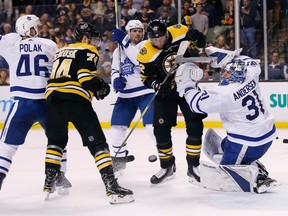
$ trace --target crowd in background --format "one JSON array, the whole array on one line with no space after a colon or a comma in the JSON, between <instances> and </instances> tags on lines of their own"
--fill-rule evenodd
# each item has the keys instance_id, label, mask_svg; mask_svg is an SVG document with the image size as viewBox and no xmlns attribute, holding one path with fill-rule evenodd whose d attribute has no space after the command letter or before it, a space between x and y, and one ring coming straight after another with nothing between
<instances>
[{"instance_id":1,"label":"crowd in background","mask_svg":"<svg viewBox=\"0 0 288 216\"><path fill-rule=\"evenodd\" d=\"M99 76L110 82L111 60L113 52L118 45L111 41L112 36L110 31L116 28L116 18L114 4L114 0L22 0L0 0L0 35L4 35L15 31L15 23L18 17L25 14L34 14L40 18L40 27L39 36L50 39L56 42L59 48L75 42L73 32L76 25L82 22L89 22L96 26L99 30L101 39L101 43L98 48L99 52L99 61L98 66ZM235 50L234 13L234 0L181 0L181 22L189 28L195 28L207 36L207 46L212 45L224 49ZM157 18L165 21L168 27L178 23L178 4L177 0L124 0L121 6L120 15L121 13L120 26L124 31L126 25L129 20L134 19L140 20L146 28L151 20ZM243 54L247 54L253 58L258 58L263 47L260 41L263 40L263 10L262 0L239 0L240 4L240 32L241 46L243 49ZM268 18L268 28L272 28L275 23L281 25L281 20L286 16L287 0L272 0L267 2ZM0 84L9 84L9 67L3 58L0 56ZM204 81L218 81L217 75L210 69L209 65L202 65L205 73ZM281 67L277 67L280 63L278 57L278 63L272 62L272 57L269 68L282 70L287 69L284 62L281 63ZM269 75L269 79L279 79ZM277 76L286 79L287 76ZM200 56L204 52L200 50Z\"/></svg>"}]
</instances>

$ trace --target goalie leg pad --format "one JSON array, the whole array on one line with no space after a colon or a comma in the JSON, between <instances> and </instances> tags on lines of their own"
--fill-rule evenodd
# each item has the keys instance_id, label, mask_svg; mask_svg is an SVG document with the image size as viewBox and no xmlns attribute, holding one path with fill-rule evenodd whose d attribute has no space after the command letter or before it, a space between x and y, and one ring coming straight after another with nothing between
<instances>
[{"instance_id":1,"label":"goalie leg pad","mask_svg":"<svg viewBox=\"0 0 288 216\"><path fill-rule=\"evenodd\" d=\"M203 150L206 156L215 163L218 164L220 164L221 158L222 160L223 151L221 147L222 138L212 129L208 129L205 135L203 145Z\"/></svg>"},{"instance_id":2,"label":"goalie leg pad","mask_svg":"<svg viewBox=\"0 0 288 216\"><path fill-rule=\"evenodd\" d=\"M254 188L257 177L259 173L258 168L252 165L214 165L205 161L201 161L200 166L201 181L201 185L206 188L218 191L233 192L254 192Z\"/></svg>"}]
</instances>

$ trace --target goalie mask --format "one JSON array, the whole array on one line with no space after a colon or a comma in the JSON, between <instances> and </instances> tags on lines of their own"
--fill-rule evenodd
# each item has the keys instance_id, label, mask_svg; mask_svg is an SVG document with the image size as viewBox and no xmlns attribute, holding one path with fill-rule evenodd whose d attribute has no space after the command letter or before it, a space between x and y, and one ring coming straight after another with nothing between
<instances>
[{"instance_id":1,"label":"goalie mask","mask_svg":"<svg viewBox=\"0 0 288 216\"><path fill-rule=\"evenodd\" d=\"M220 83L219 85L223 86L228 85L232 83L242 83L245 81L247 69L245 62L239 59L232 59L232 60L228 62L224 68L222 69L220 73L221 73Z\"/></svg>"},{"instance_id":2,"label":"goalie mask","mask_svg":"<svg viewBox=\"0 0 288 216\"><path fill-rule=\"evenodd\" d=\"M38 31L39 19L37 16L33 15L25 15L18 18L15 25L15 29L18 34L23 37L27 36L30 37L34 37L38 36ZM34 29L36 33L35 35L31 36L30 31L31 28L35 28Z\"/></svg>"}]
</instances>

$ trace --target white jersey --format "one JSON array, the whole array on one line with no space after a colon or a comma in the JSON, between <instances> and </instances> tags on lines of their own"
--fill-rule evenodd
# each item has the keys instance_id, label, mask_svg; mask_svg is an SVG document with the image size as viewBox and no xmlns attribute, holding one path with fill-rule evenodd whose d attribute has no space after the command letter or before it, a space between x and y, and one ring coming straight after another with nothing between
<instances>
[{"instance_id":1,"label":"white jersey","mask_svg":"<svg viewBox=\"0 0 288 216\"><path fill-rule=\"evenodd\" d=\"M219 86L199 92L200 91L192 89L188 91L185 97L190 106L191 110L198 113L220 113L220 117L224 128L227 132L228 139L233 142L249 146L257 146L268 143L268 142L273 140L276 136L276 129L274 125L274 119L266 107L261 94L259 86L259 77L261 70L259 63L247 56L240 56L235 59L240 59L244 61L247 67L247 72L245 82L241 83L235 83L224 86Z\"/></svg>"},{"instance_id":2,"label":"white jersey","mask_svg":"<svg viewBox=\"0 0 288 216\"><path fill-rule=\"evenodd\" d=\"M11 97L18 97L30 99L44 99L45 88L50 75L52 69L53 59L55 54L58 49L57 45L52 41L47 39L35 37L36 38L28 38L23 40L19 34L15 33L11 33L4 36L0 36L0 55L4 57L9 64L10 80L10 91Z\"/></svg>"},{"instance_id":3,"label":"white jersey","mask_svg":"<svg viewBox=\"0 0 288 216\"><path fill-rule=\"evenodd\" d=\"M139 64L137 60L137 56L141 46L143 42L141 42L136 45L129 44L128 48L121 49L121 73L123 77L127 80L126 86L123 90L119 91L119 97L122 98L130 98L139 96L144 95L150 93L154 93L154 90L152 89L147 88L142 82L140 76L140 71ZM118 48L114 51L113 55L112 66L111 83L113 84L114 79L119 76L119 52Z\"/></svg>"}]
</instances>

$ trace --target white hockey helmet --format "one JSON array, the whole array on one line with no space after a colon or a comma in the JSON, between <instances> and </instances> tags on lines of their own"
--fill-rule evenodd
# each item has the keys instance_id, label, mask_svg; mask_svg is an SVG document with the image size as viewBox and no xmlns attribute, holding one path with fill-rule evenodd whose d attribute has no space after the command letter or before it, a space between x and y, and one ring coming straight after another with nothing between
<instances>
[{"instance_id":1,"label":"white hockey helmet","mask_svg":"<svg viewBox=\"0 0 288 216\"><path fill-rule=\"evenodd\" d=\"M36 33L33 37L36 37L38 35L38 31L39 19L37 16L33 15L26 15L22 16L17 19L15 28L17 33L21 36L27 36L32 37L30 34L30 29L33 28L35 29Z\"/></svg>"},{"instance_id":2,"label":"white hockey helmet","mask_svg":"<svg viewBox=\"0 0 288 216\"><path fill-rule=\"evenodd\" d=\"M143 35L144 33L144 26L141 21L137 20L130 20L127 24L125 28L125 29L127 32L127 33L129 36L130 38L130 31L133 29L137 28L141 28L143 31Z\"/></svg>"},{"instance_id":3,"label":"white hockey helmet","mask_svg":"<svg viewBox=\"0 0 288 216\"><path fill-rule=\"evenodd\" d=\"M216 68L222 68L230 61L236 56L240 55L241 51L242 53L242 48L238 49L237 49L234 51L226 50L218 48L211 46L205 48L205 53L206 51L207 56L212 57L217 57L211 61L211 67Z\"/></svg>"}]
</instances>

